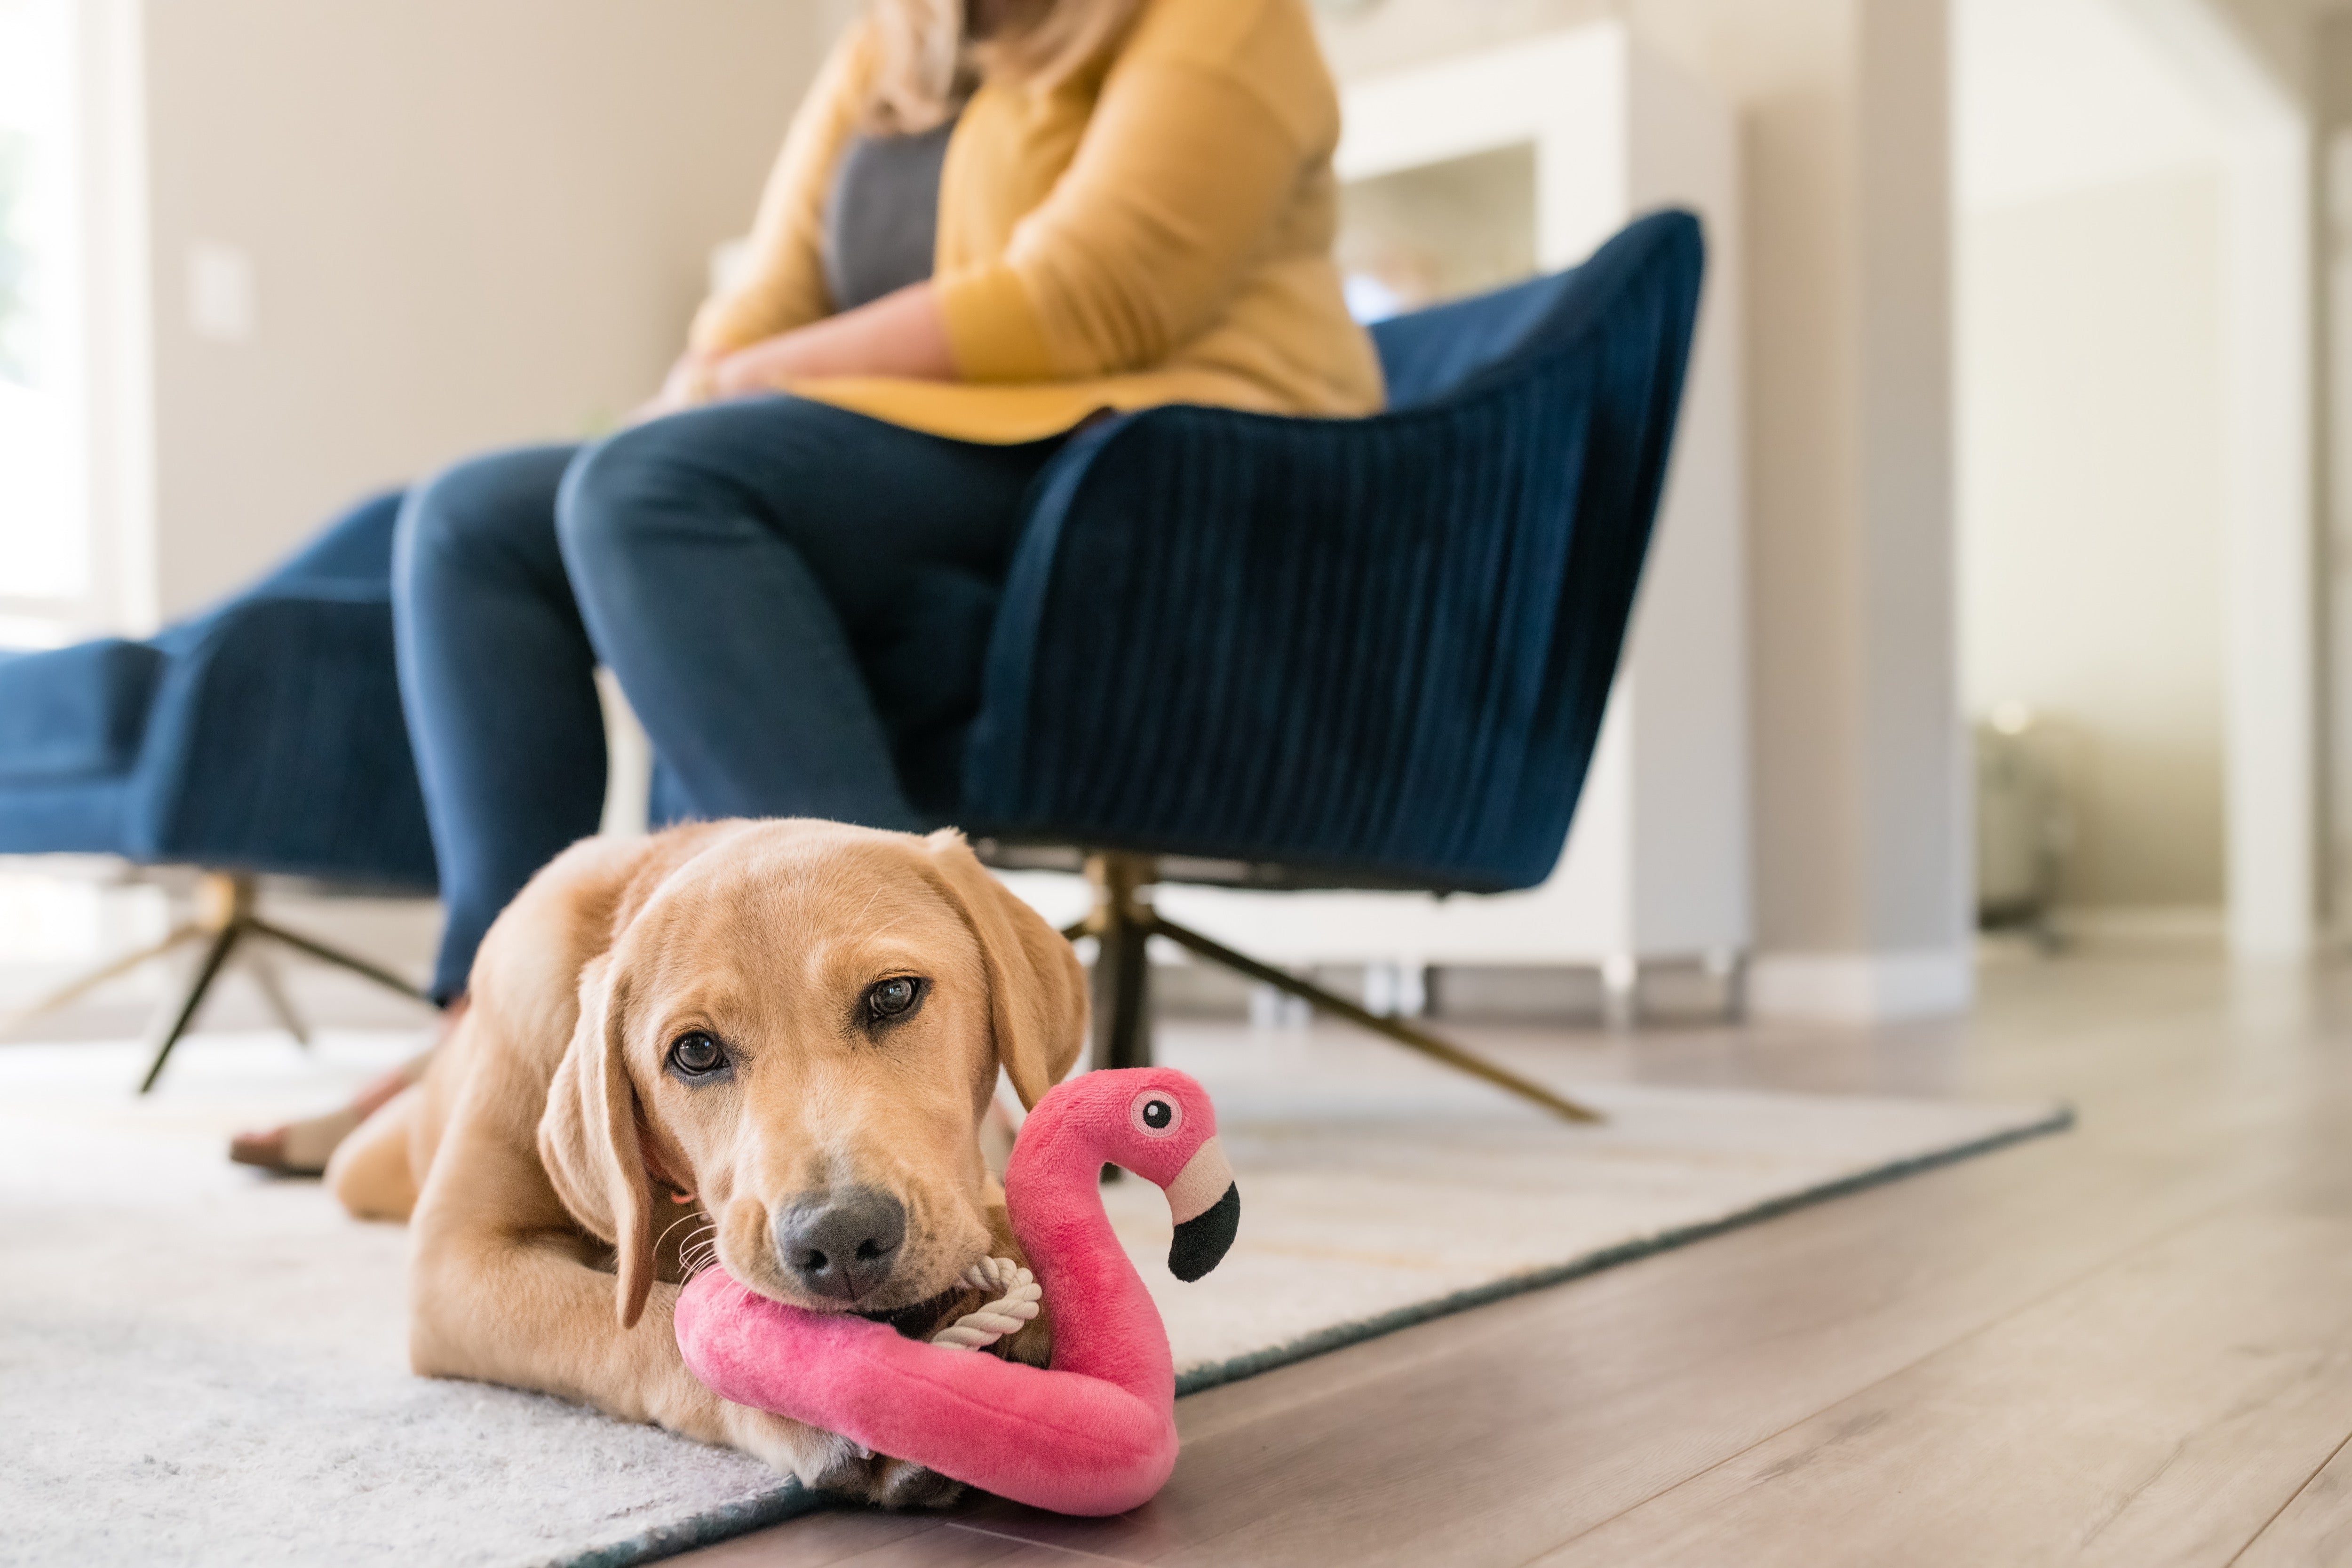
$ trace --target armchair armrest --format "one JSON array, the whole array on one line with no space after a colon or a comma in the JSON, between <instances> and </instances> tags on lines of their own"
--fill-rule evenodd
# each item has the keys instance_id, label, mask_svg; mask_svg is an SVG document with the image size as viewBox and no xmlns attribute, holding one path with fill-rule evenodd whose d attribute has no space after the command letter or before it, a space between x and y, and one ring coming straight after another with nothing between
<instances>
[{"instance_id":1,"label":"armchair armrest","mask_svg":"<svg viewBox=\"0 0 2352 1568\"><path fill-rule=\"evenodd\" d=\"M163 658L157 650L143 643L107 638L37 652L0 654L0 783L68 784L118 776L129 768L143 731Z\"/></svg>"},{"instance_id":2,"label":"armchair armrest","mask_svg":"<svg viewBox=\"0 0 2352 1568\"><path fill-rule=\"evenodd\" d=\"M1697 237L1692 226L1605 252L1576 279L1548 342L1440 400L1358 421L1295 419L1201 407L1157 408L1086 431L1054 460L1021 543L992 637L982 708L965 754L966 825L996 837L1277 865L1297 880L1484 891L1534 885L1550 873L1563 843L1612 679L1663 481L1696 296Z\"/></svg>"},{"instance_id":3,"label":"armchair armrest","mask_svg":"<svg viewBox=\"0 0 2352 1568\"><path fill-rule=\"evenodd\" d=\"M390 602L382 585L316 584L299 592L243 597L164 640L171 658L154 699L128 813L131 849L138 857L427 891L436 884L432 846L397 689Z\"/></svg>"}]
</instances>

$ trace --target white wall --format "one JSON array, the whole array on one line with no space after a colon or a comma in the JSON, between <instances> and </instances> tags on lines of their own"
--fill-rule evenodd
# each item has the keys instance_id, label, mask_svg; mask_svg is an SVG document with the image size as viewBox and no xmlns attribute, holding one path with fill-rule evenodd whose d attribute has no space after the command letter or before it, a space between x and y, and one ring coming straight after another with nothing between
<instances>
[{"instance_id":1,"label":"white wall","mask_svg":"<svg viewBox=\"0 0 2352 1568\"><path fill-rule=\"evenodd\" d=\"M2217 126L2125 11L2102 0L1959 0L1957 14L1958 460L1965 700L1974 711L2021 700L2053 721L2070 784L2077 842L2062 898L2083 906L2219 906L2224 896L2227 432L2224 295L2226 197Z\"/></svg>"},{"instance_id":2,"label":"white wall","mask_svg":"<svg viewBox=\"0 0 2352 1568\"><path fill-rule=\"evenodd\" d=\"M146 0L144 64L154 331L155 599L166 617L235 587L357 495L496 444L579 437L607 425L656 384L703 286L709 247L746 227L761 177L817 59L824 17L808 0ZM191 323L191 268L197 247L249 264L252 324L243 339L204 335Z\"/></svg>"}]
</instances>

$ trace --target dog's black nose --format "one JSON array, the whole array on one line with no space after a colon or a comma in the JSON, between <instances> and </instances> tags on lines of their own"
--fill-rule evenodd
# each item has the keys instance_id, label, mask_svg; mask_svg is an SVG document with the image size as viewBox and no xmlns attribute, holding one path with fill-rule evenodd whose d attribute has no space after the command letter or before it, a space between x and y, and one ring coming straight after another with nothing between
<instances>
[{"instance_id":1,"label":"dog's black nose","mask_svg":"<svg viewBox=\"0 0 2352 1568\"><path fill-rule=\"evenodd\" d=\"M869 1297L891 1274L905 1235L906 1215L903 1205L892 1195L869 1186L806 1194L780 1208L773 1225L780 1258L793 1279L812 1293L854 1303Z\"/></svg>"}]
</instances>

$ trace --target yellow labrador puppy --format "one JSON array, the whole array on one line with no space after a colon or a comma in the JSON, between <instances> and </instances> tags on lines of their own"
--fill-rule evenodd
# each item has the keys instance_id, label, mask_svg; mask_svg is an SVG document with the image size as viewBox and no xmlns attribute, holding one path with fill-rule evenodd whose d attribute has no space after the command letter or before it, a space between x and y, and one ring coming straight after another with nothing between
<instances>
[{"instance_id":1,"label":"yellow labrador puppy","mask_svg":"<svg viewBox=\"0 0 2352 1568\"><path fill-rule=\"evenodd\" d=\"M1067 942L985 872L956 833L918 837L809 820L695 824L641 839L583 841L539 873L488 932L470 977L470 1005L421 1084L371 1119L339 1152L329 1179L355 1215L413 1219L411 1359L417 1372L538 1389L757 1455L812 1485L893 1506L943 1502L956 1489L929 1471L864 1453L845 1439L717 1398L686 1370L674 1342L672 1310L686 1261L713 1260L761 1294L810 1309L856 1311L923 1334L978 1303L958 1276L985 1254L1016 1255L978 1136L1002 1068L1031 1105L1072 1067L1087 1028L1085 975ZM1006 1345L1021 1360L1044 1361L1044 1319Z\"/></svg>"}]
</instances>

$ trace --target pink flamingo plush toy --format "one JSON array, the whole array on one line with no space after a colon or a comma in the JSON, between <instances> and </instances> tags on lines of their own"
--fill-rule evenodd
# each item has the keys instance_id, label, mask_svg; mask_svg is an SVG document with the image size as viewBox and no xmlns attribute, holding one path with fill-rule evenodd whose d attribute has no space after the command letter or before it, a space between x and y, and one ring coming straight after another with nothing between
<instances>
[{"instance_id":1,"label":"pink flamingo plush toy","mask_svg":"<svg viewBox=\"0 0 2352 1568\"><path fill-rule=\"evenodd\" d=\"M754 1294L715 1268L694 1278L677 1303L676 1333L688 1367L721 1397L790 1416L1012 1500L1074 1515L1112 1515L1148 1501L1167 1479L1177 1457L1172 1359L1160 1316L1108 1221L1097 1184L1104 1163L1119 1164L1165 1190L1176 1225L1168 1265L1181 1279L1199 1279L1221 1260L1238 1229L1239 1199L1206 1093L1187 1075L1162 1068L1095 1071L1059 1086L1040 1100L1022 1129L1004 1179L1012 1225L1054 1309L1055 1340L1050 1371L904 1338L884 1324L844 1313L809 1311Z\"/></svg>"}]
</instances>

